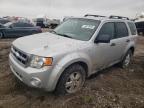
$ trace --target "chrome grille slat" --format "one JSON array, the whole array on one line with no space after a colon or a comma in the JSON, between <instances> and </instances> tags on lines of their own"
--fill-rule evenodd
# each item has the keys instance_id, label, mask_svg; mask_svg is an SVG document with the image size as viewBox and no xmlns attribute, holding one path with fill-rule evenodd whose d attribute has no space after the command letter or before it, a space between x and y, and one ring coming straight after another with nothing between
<instances>
[{"instance_id":1,"label":"chrome grille slat","mask_svg":"<svg viewBox=\"0 0 144 108\"><path fill-rule=\"evenodd\" d=\"M11 50L11 52L16 59L22 64L23 64L25 67L28 62L28 57L29 59L28 55L14 47L12 47Z\"/></svg>"}]
</instances>

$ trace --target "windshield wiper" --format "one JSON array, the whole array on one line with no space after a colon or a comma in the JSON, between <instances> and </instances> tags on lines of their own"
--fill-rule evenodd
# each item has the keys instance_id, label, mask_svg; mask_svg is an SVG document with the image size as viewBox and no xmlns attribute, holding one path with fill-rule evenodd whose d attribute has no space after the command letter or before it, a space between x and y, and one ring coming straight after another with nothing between
<instances>
[{"instance_id":1,"label":"windshield wiper","mask_svg":"<svg viewBox=\"0 0 144 108\"><path fill-rule=\"evenodd\" d=\"M64 34L56 33L56 34L64 37L72 38L74 37L68 36L70 35Z\"/></svg>"},{"instance_id":2,"label":"windshield wiper","mask_svg":"<svg viewBox=\"0 0 144 108\"><path fill-rule=\"evenodd\" d=\"M48 32L52 33L57 34L57 32L53 30L52 30Z\"/></svg>"},{"instance_id":3,"label":"windshield wiper","mask_svg":"<svg viewBox=\"0 0 144 108\"><path fill-rule=\"evenodd\" d=\"M52 33L65 37L72 38L72 37L66 34L57 33L57 32L53 30L49 32Z\"/></svg>"}]
</instances>

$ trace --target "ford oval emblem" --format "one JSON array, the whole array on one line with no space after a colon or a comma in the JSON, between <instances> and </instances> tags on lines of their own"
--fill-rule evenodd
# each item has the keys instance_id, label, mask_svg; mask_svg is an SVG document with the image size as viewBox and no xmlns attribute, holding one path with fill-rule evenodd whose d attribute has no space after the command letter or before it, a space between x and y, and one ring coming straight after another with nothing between
<instances>
[{"instance_id":1,"label":"ford oval emblem","mask_svg":"<svg viewBox=\"0 0 144 108\"><path fill-rule=\"evenodd\" d=\"M15 52L16 56L19 57L20 56L18 52Z\"/></svg>"}]
</instances>

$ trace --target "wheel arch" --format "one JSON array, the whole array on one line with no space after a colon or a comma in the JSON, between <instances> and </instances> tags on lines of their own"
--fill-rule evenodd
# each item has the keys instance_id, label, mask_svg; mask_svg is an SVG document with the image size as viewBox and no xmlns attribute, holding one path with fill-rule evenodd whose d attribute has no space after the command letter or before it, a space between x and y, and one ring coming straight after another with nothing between
<instances>
[{"instance_id":1,"label":"wheel arch","mask_svg":"<svg viewBox=\"0 0 144 108\"><path fill-rule=\"evenodd\" d=\"M55 90L56 89L59 81L63 74L65 70L72 66L76 64L78 64L84 68L86 77L88 77L88 67L87 63L86 63L83 61L76 61L72 63L67 66L63 71L59 77L55 86Z\"/></svg>"},{"instance_id":2,"label":"wheel arch","mask_svg":"<svg viewBox=\"0 0 144 108\"><path fill-rule=\"evenodd\" d=\"M73 65L77 64L81 65L84 69L86 73L85 73L87 78L88 74L88 67L87 63L86 63L83 61L76 61L72 63L67 66L64 70L65 72L65 70Z\"/></svg>"},{"instance_id":3,"label":"wheel arch","mask_svg":"<svg viewBox=\"0 0 144 108\"><path fill-rule=\"evenodd\" d=\"M133 55L135 50L134 46L132 46L128 49L132 51L132 53Z\"/></svg>"},{"instance_id":4,"label":"wheel arch","mask_svg":"<svg viewBox=\"0 0 144 108\"><path fill-rule=\"evenodd\" d=\"M86 73L86 78L89 74L89 70L90 68L88 63L83 59L74 59L76 60L72 60L71 62L61 65L62 66L57 65L51 73L50 78L49 76L50 79L48 81L48 88L47 89L51 91L54 91L56 88L59 81L59 80L63 74L64 71L71 66L75 64L79 64L80 65L85 69ZM54 79L56 80L53 80Z\"/></svg>"}]
</instances>

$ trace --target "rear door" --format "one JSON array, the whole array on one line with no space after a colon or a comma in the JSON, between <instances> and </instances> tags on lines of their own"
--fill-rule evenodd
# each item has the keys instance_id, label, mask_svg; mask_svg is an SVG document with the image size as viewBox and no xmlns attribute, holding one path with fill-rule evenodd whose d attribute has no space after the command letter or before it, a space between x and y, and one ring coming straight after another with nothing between
<instances>
[{"instance_id":1,"label":"rear door","mask_svg":"<svg viewBox=\"0 0 144 108\"><path fill-rule=\"evenodd\" d=\"M16 30L17 28L17 32L18 34L16 35L21 36L25 36L31 34L29 33L30 29L30 27L26 24L28 23L20 22L19 22L15 28Z\"/></svg>"},{"instance_id":2,"label":"rear door","mask_svg":"<svg viewBox=\"0 0 144 108\"><path fill-rule=\"evenodd\" d=\"M15 35L18 36L16 37L23 36L23 23L22 22L18 22L13 24L13 28L11 28L15 31Z\"/></svg>"},{"instance_id":3,"label":"rear door","mask_svg":"<svg viewBox=\"0 0 144 108\"><path fill-rule=\"evenodd\" d=\"M130 42L129 37L129 32L127 26L125 22L115 22L115 35L113 39L112 39L110 43L111 47L110 51L112 52L111 60L109 60L108 64L117 62L121 60L123 55L125 52L125 50L129 42Z\"/></svg>"},{"instance_id":4,"label":"rear door","mask_svg":"<svg viewBox=\"0 0 144 108\"><path fill-rule=\"evenodd\" d=\"M22 36L30 35L33 34L34 28L35 27L31 24L27 23L22 23L21 27L22 29L21 30L22 34L21 32Z\"/></svg>"}]
</instances>

